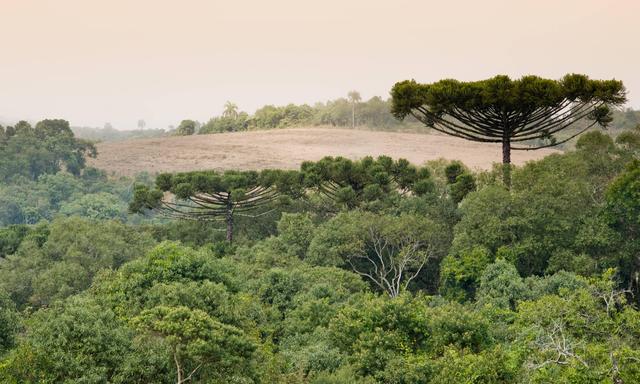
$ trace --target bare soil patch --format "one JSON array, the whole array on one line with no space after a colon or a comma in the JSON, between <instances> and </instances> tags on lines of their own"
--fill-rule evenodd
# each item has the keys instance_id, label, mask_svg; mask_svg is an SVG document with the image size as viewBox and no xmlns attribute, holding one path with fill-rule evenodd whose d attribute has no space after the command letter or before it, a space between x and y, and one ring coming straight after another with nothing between
<instances>
[{"instance_id":1,"label":"bare soil patch","mask_svg":"<svg viewBox=\"0 0 640 384\"><path fill-rule=\"evenodd\" d=\"M229 133L180 137L172 137L98 143L98 158L89 160L90 165L103 169L111 174L130 176L143 171L151 173L212 169L216 170L237 169L243 170L272 168L285 169L296 169L304 160L318 160L325 156L341 156L356 159L369 155L373 156L386 155L396 158L405 158L416 165L439 158L460 160L470 167L476 169L490 169L493 163L502 161L500 145L477 143L442 135L409 133L400 133L314 127ZM539 159L556 151L543 149L536 151L513 151L512 161L519 165L531 160Z\"/></svg>"}]
</instances>

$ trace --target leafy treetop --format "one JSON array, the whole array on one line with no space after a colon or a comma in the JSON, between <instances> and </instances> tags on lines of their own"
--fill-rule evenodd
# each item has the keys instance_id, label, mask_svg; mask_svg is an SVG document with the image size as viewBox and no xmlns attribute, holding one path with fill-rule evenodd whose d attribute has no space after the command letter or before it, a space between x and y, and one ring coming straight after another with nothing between
<instances>
[{"instance_id":1,"label":"leafy treetop","mask_svg":"<svg viewBox=\"0 0 640 384\"><path fill-rule=\"evenodd\" d=\"M434 185L428 169L416 167L404 159L393 160L386 156L381 156L376 159L365 157L359 161L355 161L341 157L326 157L316 162L307 161L302 164L301 168L306 186L317 190L326 197L340 204L344 204L349 207L353 207L362 202L380 199L385 195L394 192L402 194L412 193L420 195L433 191Z\"/></svg>"}]
</instances>

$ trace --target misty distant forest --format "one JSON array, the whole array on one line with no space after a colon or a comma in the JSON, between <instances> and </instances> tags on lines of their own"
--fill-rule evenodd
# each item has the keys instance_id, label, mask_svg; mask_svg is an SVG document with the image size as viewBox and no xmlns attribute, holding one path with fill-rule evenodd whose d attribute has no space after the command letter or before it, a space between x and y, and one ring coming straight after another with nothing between
<instances>
[{"instance_id":1,"label":"misty distant forest","mask_svg":"<svg viewBox=\"0 0 640 384\"><path fill-rule=\"evenodd\" d=\"M625 101L621 82L595 82L574 74L557 82L530 77L515 81L499 77L476 83L397 84L390 100L375 97L363 102L358 94L317 105L264 106L251 115L229 102L219 115L203 123L186 118L170 129L147 127L142 119L137 130L120 131L113 128L76 128L63 119L0 125L0 383L307 383L314 384L391 383L640 383L640 112L617 106ZM298 170L200 171L117 177L87 165L87 159L98 155L95 144L100 141L311 126L315 125L460 135L469 140L503 143L503 162L488 170L472 170L459 161L435 160L420 165L385 156L354 159L335 157L303 162ZM534 144L559 148L559 152L521 166L510 165L510 151ZM583 120L566 118L557 111L582 113ZM506 97L494 88L522 94ZM492 121L499 111L504 127Z\"/></svg>"},{"instance_id":2,"label":"misty distant forest","mask_svg":"<svg viewBox=\"0 0 640 384\"><path fill-rule=\"evenodd\" d=\"M134 124L136 128L122 127L115 128L108 122L102 127L71 127L77 137L95 141L113 141L137 138L160 137L168 135L182 135L203 134L309 126L326 126L391 131L409 131L426 132L427 128L414 119L403 121L394 118L391 112L391 100L376 96L364 101L358 91L350 91L347 98L340 98L322 103L316 103L312 106L305 104L301 105L291 104L283 106L266 105L258 109L252 114L242 111L234 102L227 102L221 109L221 113L204 122L195 120L187 117L174 125L164 128L147 126L145 120L141 119ZM613 111L613 121L610 127L615 130L633 128L640 123L640 111L625 108Z\"/></svg>"}]
</instances>

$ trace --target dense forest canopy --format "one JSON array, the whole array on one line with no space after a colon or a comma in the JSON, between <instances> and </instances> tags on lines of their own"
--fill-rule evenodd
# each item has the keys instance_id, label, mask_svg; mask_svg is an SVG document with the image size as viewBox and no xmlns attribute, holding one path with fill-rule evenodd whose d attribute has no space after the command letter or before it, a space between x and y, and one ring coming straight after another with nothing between
<instances>
[{"instance_id":1,"label":"dense forest canopy","mask_svg":"<svg viewBox=\"0 0 640 384\"><path fill-rule=\"evenodd\" d=\"M114 179L84 163L94 152L92 145L75 137L64 120L46 120L33 126L22 123L2 128L0 172L0 383L478 383L634 383L640 381L640 258L640 127L627 129L614 136L596 130L580 136L573 149L513 168L511 189L504 189L500 166L476 173L461 163L441 160L418 165L387 157L358 159L330 158L304 163L299 170L196 172ZM227 241L225 221L198 220L197 212L219 216L225 201L256 203L249 216L234 215L233 242ZM157 212L163 202L188 211L197 220L173 220ZM239 119L242 113L230 102L224 116Z\"/></svg>"}]
</instances>

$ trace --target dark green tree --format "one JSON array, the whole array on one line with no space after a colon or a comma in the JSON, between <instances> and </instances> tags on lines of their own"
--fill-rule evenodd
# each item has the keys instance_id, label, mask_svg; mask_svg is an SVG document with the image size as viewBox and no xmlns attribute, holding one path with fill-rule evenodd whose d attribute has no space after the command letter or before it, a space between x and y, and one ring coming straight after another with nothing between
<instances>
[{"instance_id":1,"label":"dark green tree","mask_svg":"<svg viewBox=\"0 0 640 384\"><path fill-rule=\"evenodd\" d=\"M189 119L185 120L182 120L178 127L176 129L176 135L183 136L193 135L196 131L198 123L193 120L187 120Z\"/></svg>"},{"instance_id":2,"label":"dark green tree","mask_svg":"<svg viewBox=\"0 0 640 384\"><path fill-rule=\"evenodd\" d=\"M86 157L96 157L96 150L94 145L86 141L75 138L66 120L55 119L39 121L34 128L28 123L20 120L14 127L7 127L3 135L0 135L0 180L7 180L18 175L22 175L34 180L43 174L52 174L64 169L76 176L80 174L86 164Z\"/></svg>"},{"instance_id":3,"label":"dark green tree","mask_svg":"<svg viewBox=\"0 0 640 384\"><path fill-rule=\"evenodd\" d=\"M640 161L636 160L628 164L626 171L613 181L606 194L607 203L605 209L605 215L611 227L619 234L621 241L619 248L621 253L620 265L621 277L626 285L635 289L637 294L640 289L640 176Z\"/></svg>"},{"instance_id":4,"label":"dark green tree","mask_svg":"<svg viewBox=\"0 0 640 384\"><path fill-rule=\"evenodd\" d=\"M192 309L182 306L175 307L160 306L144 311L131 321L143 332L147 332L156 337L163 338L168 344L175 367L177 384L189 383L194 378L198 377L199 371L204 371L210 366L215 366L213 377L220 376L225 379L228 370L237 369L243 361L249 360L255 347L242 331L232 326L221 323L202 310Z\"/></svg>"},{"instance_id":5,"label":"dark green tree","mask_svg":"<svg viewBox=\"0 0 640 384\"><path fill-rule=\"evenodd\" d=\"M392 193L421 195L433 191L434 187L429 170L425 168L419 168L412 165L405 159L394 161L386 156L381 156L376 159L367 156L361 160L354 161L341 157L326 157L317 162L304 162L301 167L306 186L316 190L323 196L333 202L351 209L363 203L382 199Z\"/></svg>"},{"instance_id":6,"label":"dark green tree","mask_svg":"<svg viewBox=\"0 0 640 384\"><path fill-rule=\"evenodd\" d=\"M301 173L294 171L264 170L260 172L252 171L227 171L220 173L213 171L202 171L172 174L162 174L157 177L155 190L143 185L135 186L134 197L130 205L130 212L142 212L147 209L155 210L168 217L180 219L202 221L223 221L226 225L226 240L232 243L234 231L234 216L257 217L271 211L275 205L283 202L283 198L302 195Z\"/></svg>"},{"instance_id":7,"label":"dark green tree","mask_svg":"<svg viewBox=\"0 0 640 384\"><path fill-rule=\"evenodd\" d=\"M437 131L449 135L473 141L489 143L501 143L503 156L503 178L505 185L510 186L511 150L534 150L564 143L597 124L605 128L612 118L609 107L623 104L626 100L625 88L620 80L591 80L586 75L568 74L560 80L545 79L535 76L525 76L515 81L503 75L482 81L466 82L450 79L443 80L430 84L422 84L409 80L396 83L392 90L392 113L401 120L410 115ZM555 134L574 126L580 126L579 130L560 140L556 139ZM591 120L586 125L577 125L583 119ZM529 144L518 147L517 143Z\"/></svg>"}]
</instances>

